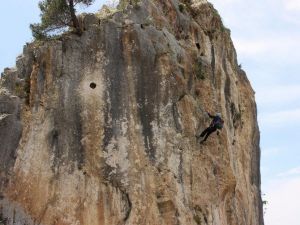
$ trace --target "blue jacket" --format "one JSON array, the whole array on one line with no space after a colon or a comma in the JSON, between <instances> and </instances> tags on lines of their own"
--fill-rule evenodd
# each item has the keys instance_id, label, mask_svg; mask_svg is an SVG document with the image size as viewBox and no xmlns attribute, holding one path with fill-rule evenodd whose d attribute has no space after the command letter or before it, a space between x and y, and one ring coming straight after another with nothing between
<instances>
[{"instance_id":1,"label":"blue jacket","mask_svg":"<svg viewBox=\"0 0 300 225\"><path fill-rule=\"evenodd\" d=\"M210 127L214 127L217 123L219 123L223 124L223 119L222 121L221 117L217 116L214 116L209 113L208 112L208 116L213 119L210 125Z\"/></svg>"}]
</instances>

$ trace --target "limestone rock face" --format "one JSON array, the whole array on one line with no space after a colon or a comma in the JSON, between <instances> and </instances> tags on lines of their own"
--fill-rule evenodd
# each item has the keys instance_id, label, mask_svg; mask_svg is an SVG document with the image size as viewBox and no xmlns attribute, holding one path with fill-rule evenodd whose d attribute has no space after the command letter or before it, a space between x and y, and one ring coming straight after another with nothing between
<instances>
[{"instance_id":1,"label":"limestone rock face","mask_svg":"<svg viewBox=\"0 0 300 225\"><path fill-rule=\"evenodd\" d=\"M81 18L85 30L80 37L70 33L51 41L28 44L17 61L15 69L6 69L1 79L0 104L0 136L1 176L0 223L12 225L188 225L263 225L262 208L260 193L260 159L259 138L254 93L245 74L237 64L236 53L230 37L230 31L224 27L216 10L207 1L149 0L125 5L125 9L100 19L90 14ZM219 136L212 134L204 145L200 145L195 136L211 123L205 111L213 113L221 112L226 124Z\"/></svg>"}]
</instances>

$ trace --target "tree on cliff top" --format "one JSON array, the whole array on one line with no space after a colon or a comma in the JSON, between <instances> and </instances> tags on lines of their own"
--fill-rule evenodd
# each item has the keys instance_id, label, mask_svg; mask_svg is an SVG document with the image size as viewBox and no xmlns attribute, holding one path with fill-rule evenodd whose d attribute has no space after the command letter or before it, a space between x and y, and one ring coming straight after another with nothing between
<instances>
[{"instance_id":1,"label":"tree on cliff top","mask_svg":"<svg viewBox=\"0 0 300 225\"><path fill-rule=\"evenodd\" d=\"M88 6L92 4L95 0L43 0L39 2L39 7L41 11L41 23L31 24L30 27L35 38L38 39L44 38L52 35L68 27L73 28L75 32L80 35L82 32L78 19L76 15L76 5L81 4Z\"/></svg>"}]
</instances>

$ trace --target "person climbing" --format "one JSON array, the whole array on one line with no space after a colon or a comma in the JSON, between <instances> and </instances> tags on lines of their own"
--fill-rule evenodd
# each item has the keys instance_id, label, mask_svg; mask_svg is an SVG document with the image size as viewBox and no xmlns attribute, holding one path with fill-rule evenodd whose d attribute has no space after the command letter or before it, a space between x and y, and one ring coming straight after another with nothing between
<instances>
[{"instance_id":1,"label":"person climbing","mask_svg":"<svg viewBox=\"0 0 300 225\"><path fill-rule=\"evenodd\" d=\"M209 127L204 130L200 135L201 136L196 136L197 138L201 137L205 137L204 138L200 143L201 144L203 144L207 139L209 135L216 131L217 131L217 135L219 135L219 131L216 130L221 130L223 128L224 122L221 117L221 113L216 113L215 117L208 112L207 111L208 116L213 119Z\"/></svg>"}]
</instances>

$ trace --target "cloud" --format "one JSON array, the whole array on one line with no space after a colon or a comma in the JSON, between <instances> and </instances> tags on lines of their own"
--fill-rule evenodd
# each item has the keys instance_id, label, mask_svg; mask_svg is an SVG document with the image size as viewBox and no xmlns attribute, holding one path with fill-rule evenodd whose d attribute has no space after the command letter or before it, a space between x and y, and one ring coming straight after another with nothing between
<instances>
[{"instance_id":1,"label":"cloud","mask_svg":"<svg viewBox=\"0 0 300 225\"><path fill-rule=\"evenodd\" d=\"M300 50L300 42L299 44L300 34L289 34L284 36L278 36L278 33L274 34L272 32L268 34L264 34L264 36L268 36L268 38L257 36L251 39L247 38L237 38L234 43L238 53L243 56L251 57L255 57L264 55L268 60L275 58L286 59L286 56L289 60L294 56L299 54L298 50Z\"/></svg>"},{"instance_id":2,"label":"cloud","mask_svg":"<svg viewBox=\"0 0 300 225\"><path fill-rule=\"evenodd\" d=\"M300 9L300 0L284 0L284 7L286 10L293 11L299 11Z\"/></svg>"},{"instance_id":3,"label":"cloud","mask_svg":"<svg viewBox=\"0 0 300 225\"><path fill-rule=\"evenodd\" d=\"M280 177L284 177L296 175L300 175L300 167L295 167L297 168L293 168L285 172L279 173L278 176Z\"/></svg>"},{"instance_id":4,"label":"cloud","mask_svg":"<svg viewBox=\"0 0 300 225\"><path fill-rule=\"evenodd\" d=\"M224 5L237 4L235 3L240 2L240 0L207 0L210 2L217 5Z\"/></svg>"},{"instance_id":5,"label":"cloud","mask_svg":"<svg viewBox=\"0 0 300 225\"><path fill-rule=\"evenodd\" d=\"M270 87L265 86L257 89L256 92L256 97L257 103L262 105L267 104L290 104L296 102L300 102L300 85L276 85L272 86L268 86Z\"/></svg>"},{"instance_id":6,"label":"cloud","mask_svg":"<svg viewBox=\"0 0 300 225\"><path fill-rule=\"evenodd\" d=\"M254 55L264 53L268 51L269 48L270 50L270 43L268 44L267 42L260 39L261 40L251 40L241 39L237 39L235 42L235 46L238 52L243 55Z\"/></svg>"},{"instance_id":7,"label":"cloud","mask_svg":"<svg viewBox=\"0 0 300 225\"><path fill-rule=\"evenodd\" d=\"M300 124L300 109L296 109L294 110L289 110L276 112L268 113L262 113L258 115L258 119L260 124L265 127L277 127L291 125L295 125L295 123Z\"/></svg>"},{"instance_id":8,"label":"cloud","mask_svg":"<svg viewBox=\"0 0 300 225\"><path fill-rule=\"evenodd\" d=\"M277 155L282 151L278 148L272 147L264 149L262 147L261 154L262 152L262 157L268 157Z\"/></svg>"},{"instance_id":9,"label":"cloud","mask_svg":"<svg viewBox=\"0 0 300 225\"><path fill-rule=\"evenodd\" d=\"M284 11L282 15L282 18L288 23L293 24L297 26L299 26L300 24L300 18L299 14L300 8L300 0L283 0L283 5ZM299 27L298 28L299 30Z\"/></svg>"},{"instance_id":10,"label":"cloud","mask_svg":"<svg viewBox=\"0 0 300 225\"><path fill-rule=\"evenodd\" d=\"M262 199L267 201L265 219L265 225L285 225L283 224L292 225L300 225L299 215L300 189L300 176L295 178L287 179L278 179L271 182L266 186L265 195Z\"/></svg>"},{"instance_id":11,"label":"cloud","mask_svg":"<svg viewBox=\"0 0 300 225\"><path fill-rule=\"evenodd\" d=\"M248 57L251 59L256 59L260 62L272 61L288 63L293 62L297 63L297 61L300 57L300 33L295 24L300 24L300 18L299 14L296 10L300 11L300 0L278 0L252 1L250 5L247 1L235 0L211 0L218 10L223 18L225 25L232 29L232 35L239 57Z\"/></svg>"}]
</instances>

